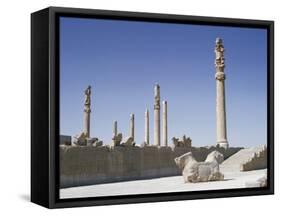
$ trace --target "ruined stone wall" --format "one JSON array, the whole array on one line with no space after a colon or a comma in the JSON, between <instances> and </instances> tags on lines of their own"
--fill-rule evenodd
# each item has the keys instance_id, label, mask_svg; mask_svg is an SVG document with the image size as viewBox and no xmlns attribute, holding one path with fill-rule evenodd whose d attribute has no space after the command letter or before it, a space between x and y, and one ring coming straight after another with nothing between
<instances>
[{"instance_id":1,"label":"ruined stone wall","mask_svg":"<svg viewBox=\"0 0 281 216\"><path fill-rule=\"evenodd\" d=\"M203 161L211 151L215 150L216 148L194 148L178 147L174 148L168 147L147 146L143 147L134 146L128 147L117 147L111 148L107 146L94 147L88 146L60 146L60 184L61 188L102 183L151 178L155 178L167 176L180 175L180 172L174 161L175 158L190 151L194 152L194 157L199 161ZM224 154L234 153L240 150L231 148L227 150L221 149L217 149Z\"/></svg>"},{"instance_id":2,"label":"ruined stone wall","mask_svg":"<svg viewBox=\"0 0 281 216\"><path fill-rule=\"evenodd\" d=\"M258 152L254 153L252 157L247 161L240 166L240 171L248 171L260 169L264 169L267 168L267 149L265 145L264 148Z\"/></svg>"}]
</instances>

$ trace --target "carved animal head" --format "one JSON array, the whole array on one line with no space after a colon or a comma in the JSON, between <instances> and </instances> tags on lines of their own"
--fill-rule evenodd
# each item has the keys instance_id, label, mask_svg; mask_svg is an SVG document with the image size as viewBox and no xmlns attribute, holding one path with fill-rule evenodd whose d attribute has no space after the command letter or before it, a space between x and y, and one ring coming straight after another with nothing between
<instances>
[{"instance_id":1,"label":"carved animal head","mask_svg":"<svg viewBox=\"0 0 281 216\"><path fill-rule=\"evenodd\" d=\"M213 162L215 160L220 164L224 161L224 157L223 154L222 154L219 152L215 150L216 151L211 151L213 152L209 153L205 161L206 162Z\"/></svg>"},{"instance_id":2,"label":"carved animal head","mask_svg":"<svg viewBox=\"0 0 281 216\"><path fill-rule=\"evenodd\" d=\"M188 164L190 161L194 161L195 160L192 154L192 152L189 152L185 154L178 157L174 159L177 166L181 169L183 169L187 163Z\"/></svg>"}]
</instances>

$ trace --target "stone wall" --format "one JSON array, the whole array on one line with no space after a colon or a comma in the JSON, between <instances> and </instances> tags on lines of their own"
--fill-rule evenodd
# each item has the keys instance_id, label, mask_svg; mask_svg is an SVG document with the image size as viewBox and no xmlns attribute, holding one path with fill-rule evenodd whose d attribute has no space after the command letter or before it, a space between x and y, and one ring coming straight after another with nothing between
<instances>
[{"instance_id":1,"label":"stone wall","mask_svg":"<svg viewBox=\"0 0 281 216\"><path fill-rule=\"evenodd\" d=\"M226 150L222 148L197 148L175 147L177 148L150 146L140 147L136 146L126 147L116 147L112 148L107 146L96 147L82 146L60 146L60 184L61 188L85 185L104 183L119 181L133 180L177 175L181 174L174 161L175 158L187 152L192 151L195 158L199 161L203 161L211 151L218 150L224 154L226 158L240 150L240 148L230 148Z\"/></svg>"},{"instance_id":2,"label":"stone wall","mask_svg":"<svg viewBox=\"0 0 281 216\"><path fill-rule=\"evenodd\" d=\"M267 148L265 145L260 151L253 154L251 158L240 166L240 171L248 171L260 169L264 169L267 168Z\"/></svg>"}]
</instances>

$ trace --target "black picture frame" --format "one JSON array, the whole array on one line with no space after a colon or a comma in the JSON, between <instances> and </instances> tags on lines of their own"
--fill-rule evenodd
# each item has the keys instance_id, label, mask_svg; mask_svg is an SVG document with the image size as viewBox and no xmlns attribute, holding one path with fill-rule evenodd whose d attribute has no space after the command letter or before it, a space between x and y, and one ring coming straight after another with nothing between
<instances>
[{"instance_id":1,"label":"black picture frame","mask_svg":"<svg viewBox=\"0 0 281 216\"><path fill-rule=\"evenodd\" d=\"M54 7L50 7L31 14L31 20L31 201L48 208L56 208L86 206L119 204L152 202L214 198L244 196L274 194L274 21L238 19L194 16L163 14L116 11L70 8ZM132 195L127 195L107 197L101 197L66 199L59 199L58 193L59 187L59 152L57 143L59 139L59 60L59 25L58 18L62 16L95 18L115 20L130 20L151 22L174 23L204 25L261 28L267 29L267 59L268 63L267 70L267 119L268 175L268 187L262 188L231 189L185 192L164 193L158 194Z\"/></svg>"}]
</instances>

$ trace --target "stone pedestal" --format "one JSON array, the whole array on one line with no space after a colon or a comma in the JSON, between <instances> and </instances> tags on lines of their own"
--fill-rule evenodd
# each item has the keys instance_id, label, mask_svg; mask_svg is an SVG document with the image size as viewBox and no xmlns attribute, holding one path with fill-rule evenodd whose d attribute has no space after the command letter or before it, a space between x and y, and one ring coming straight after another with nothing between
<instances>
[{"instance_id":1,"label":"stone pedestal","mask_svg":"<svg viewBox=\"0 0 281 216\"><path fill-rule=\"evenodd\" d=\"M215 50L216 56L215 62L216 72L215 76L216 80L216 120L217 140L217 144L221 147L228 148L229 146L227 139L226 118L225 97L225 81L226 77L224 71L225 66L224 51L224 47L220 38L216 38L216 46Z\"/></svg>"},{"instance_id":2,"label":"stone pedestal","mask_svg":"<svg viewBox=\"0 0 281 216\"><path fill-rule=\"evenodd\" d=\"M154 88L154 145L160 146L160 87L157 83Z\"/></svg>"}]
</instances>

